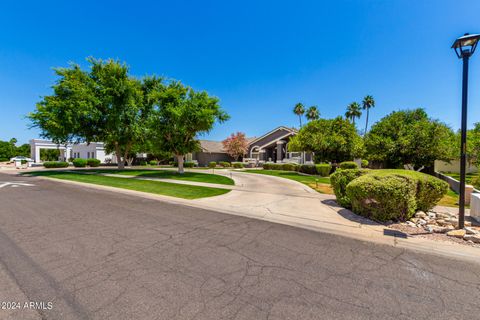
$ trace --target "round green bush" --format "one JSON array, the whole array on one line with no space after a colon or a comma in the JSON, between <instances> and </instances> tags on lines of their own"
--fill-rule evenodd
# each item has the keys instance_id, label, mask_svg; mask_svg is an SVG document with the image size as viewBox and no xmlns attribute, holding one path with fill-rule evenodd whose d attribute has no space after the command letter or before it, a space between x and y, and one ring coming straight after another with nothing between
<instances>
[{"instance_id":1,"label":"round green bush","mask_svg":"<svg viewBox=\"0 0 480 320\"><path fill-rule=\"evenodd\" d=\"M414 214L416 210L416 192L417 182L414 178L403 175L382 175L368 174L357 178L350 182L346 188L346 196L350 199L352 208L354 212L365 217L378 221L398 220L402 221L410 219Z\"/></svg>"},{"instance_id":2,"label":"round green bush","mask_svg":"<svg viewBox=\"0 0 480 320\"><path fill-rule=\"evenodd\" d=\"M346 192L347 185L352 181L357 178L368 173L368 170L360 169L347 169L343 170L338 170L330 175L330 182L333 188L338 204L346 208L351 208L351 204L350 199L347 195Z\"/></svg>"},{"instance_id":3,"label":"round green bush","mask_svg":"<svg viewBox=\"0 0 480 320\"><path fill-rule=\"evenodd\" d=\"M158 165L158 161L156 160L150 160L149 163L149 165L154 166Z\"/></svg>"},{"instance_id":4,"label":"round green bush","mask_svg":"<svg viewBox=\"0 0 480 320\"><path fill-rule=\"evenodd\" d=\"M186 161L183 166L186 168L193 168L195 165L196 164L192 161Z\"/></svg>"},{"instance_id":5,"label":"round green bush","mask_svg":"<svg viewBox=\"0 0 480 320\"><path fill-rule=\"evenodd\" d=\"M365 159L362 159L361 162L361 167L363 168L367 168L369 164L369 161Z\"/></svg>"},{"instance_id":6,"label":"round green bush","mask_svg":"<svg viewBox=\"0 0 480 320\"><path fill-rule=\"evenodd\" d=\"M100 160L96 159L87 159L87 162L88 166L93 167L99 167L101 162Z\"/></svg>"},{"instance_id":7,"label":"round green bush","mask_svg":"<svg viewBox=\"0 0 480 320\"><path fill-rule=\"evenodd\" d=\"M211 168L215 168L217 166L217 162L213 161L212 161L208 163L208 167Z\"/></svg>"},{"instance_id":8,"label":"round green bush","mask_svg":"<svg viewBox=\"0 0 480 320\"><path fill-rule=\"evenodd\" d=\"M231 166L230 162L225 161L221 161L220 163L219 161L219 165L225 168L231 167Z\"/></svg>"},{"instance_id":9,"label":"round green bush","mask_svg":"<svg viewBox=\"0 0 480 320\"><path fill-rule=\"evenodd\" d=\"M64 168L69 166L68 162L58 161L47 161L49 162L44 162L43 165L46 168Z\"/></svg>"},{"instance_id":10,"label":"round green bush","mask_svg":"<svg viewBox=\"0 0 480 320\"><path fill-rule=\"evenodd\" d=\"M344 169L356 169L358 168L358 164L356 162L352 161L344 161L346 162L342 162L339 164L339 168L343 170Z\"/></svg>"},{"instance_id":11,"label":"round green bush","mask_svg":"<svg viewBox=\"0 0 480 320\"><path fill-rule=\"evenodd\" d=\"M77 158L72 161L72 162L75 168L76 167L86 167L87 165L87 159L79 158Z\"/></svg>"},{"instance_id":12,"label":"round green bush","mask_svg":"<svg viewBox=\"0 0 480 320\"><path fill-rule=\"evenodd\" d=\"M330 176L329 175L331 171L332 167L330 164L318 164L314 166L316 167L316 173L321 176L324 177Z\"/></svg>"},{"instance_id":13,"label":"round green bush","mask_svg":"<svg viewBox=\"0 0 480 320\"><path fill-rule=\"evenodd\" d=\"M244 164L241 162L232 162L233 169L234 168L244 168Z\"/></svg>"},{"instance_id":14,"label":"round green bush","mask_svg":"<svg viewBox=\"0 0 480 320\"><path fill-rule=\"evenodd\" d=\"M296 171L297 169L297 165L293 163L287 163L280 165L282 166L282 170L289 171Z\"/></svg>"}]
</instances>

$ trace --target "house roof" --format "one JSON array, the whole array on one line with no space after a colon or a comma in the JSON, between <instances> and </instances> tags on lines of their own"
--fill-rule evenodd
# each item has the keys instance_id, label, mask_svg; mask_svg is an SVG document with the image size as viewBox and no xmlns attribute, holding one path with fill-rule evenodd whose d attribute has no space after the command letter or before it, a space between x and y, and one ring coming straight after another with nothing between
<instances>
[{"instance_id":1,"label":"house roof","mask_svg":"<svg viewBox=\"0 0 480 320\"><path fill-rule=\"evenodd\" d=\"M257 138L255 138L250 141L249 140L249 145L252 143L262 139L263 138L270 135L271 134L279 130L283 130L282 129L293 134L299 133L298 132L298 130L294 128L291 128L283 126L280 126L263 135Z\"/></svg>"},{"instance_id":2,"label":"house roof","mask_svg":"<svg viewBox=\"0 0 480 320\"><path fill-rule=\"evenodd\" d=\"M226 152L223 147L222 141L204 140L199 140L201 147L202 151L212 153L226 153ZM246 139L249 145L251 141L252 141L256 139L255 137L246 138Z\"/></svg>"}]
</instances>

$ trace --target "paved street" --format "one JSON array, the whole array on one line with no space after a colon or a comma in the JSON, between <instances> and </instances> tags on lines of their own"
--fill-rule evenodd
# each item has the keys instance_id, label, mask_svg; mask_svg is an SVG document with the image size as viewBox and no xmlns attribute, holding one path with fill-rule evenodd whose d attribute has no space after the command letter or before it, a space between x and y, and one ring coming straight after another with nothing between
<instances>
[{"instance_id":1,"label":"paved street","mask_svg":"<svg viewBox=\"0 0 480 320\"><path fill-rule=\"evenodd\" d=\"M0 173L0 183L20 181L25 185L7 184L0 189L0 301L52 303L52 308L21 308L14 310L0 310L0 319L414 319L473 319L480 314L480 262L476 264L439 257L243 217L224 214L122 194L26 177L21 178Z\"/></svg>"}]
</instances>

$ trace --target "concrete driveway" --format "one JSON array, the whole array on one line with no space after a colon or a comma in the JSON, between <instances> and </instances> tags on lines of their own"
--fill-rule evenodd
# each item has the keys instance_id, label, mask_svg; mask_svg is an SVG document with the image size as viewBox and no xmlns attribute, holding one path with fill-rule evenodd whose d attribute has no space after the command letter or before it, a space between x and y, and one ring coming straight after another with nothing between
<instances>
[{"instance_id":1,"label":"concrete driveway","mask_svg":"<svg viewBox=\"0 0 480 320\"><path fill-rule=\"evenodd\" d=\"M401 249L298 228L119 193L35 178L21 178L34 186L3 187L0 193L0 301L52 303L52 308L36 309L0 310L0 319L279 319L449 319L474 318L480 311L478 300L480 293L480 265ZM0 182L20 179L0 174Z\"/></svg>"}]
</instances>

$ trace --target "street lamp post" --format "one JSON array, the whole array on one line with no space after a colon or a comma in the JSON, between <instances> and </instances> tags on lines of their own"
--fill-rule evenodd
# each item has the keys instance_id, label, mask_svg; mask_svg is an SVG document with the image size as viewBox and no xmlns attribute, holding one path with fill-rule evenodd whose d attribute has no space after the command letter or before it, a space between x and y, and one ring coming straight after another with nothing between
<instances>
[{"instance_id":1,"label":"street lamp post","mask_svg":"<svg viewBox=\"0 0 480 320\"><path fill-rule=\"evenodd\" d=\"M466 143L467 121L467 108L468 86L468 70L469 58L474 52L480 38L480 34L471 34L473 35L467 34L455 40L452 46L456 53L459 59L463 59L463 69L462 92L462 107L461 130L461 142L460 165L460 185L459 208L459 213L458 228L463 230L465 219L465 191L466 169Z\"/></svg>"}]
</instances>

